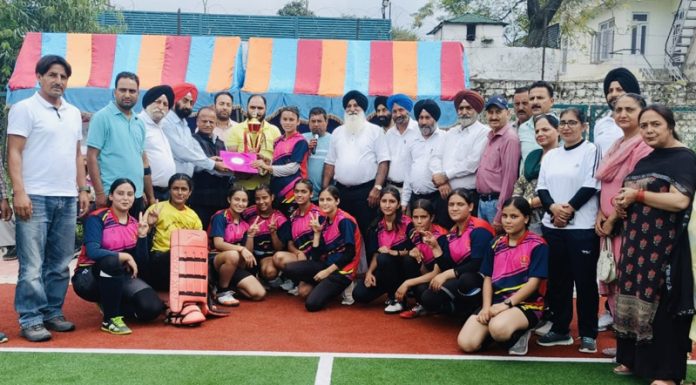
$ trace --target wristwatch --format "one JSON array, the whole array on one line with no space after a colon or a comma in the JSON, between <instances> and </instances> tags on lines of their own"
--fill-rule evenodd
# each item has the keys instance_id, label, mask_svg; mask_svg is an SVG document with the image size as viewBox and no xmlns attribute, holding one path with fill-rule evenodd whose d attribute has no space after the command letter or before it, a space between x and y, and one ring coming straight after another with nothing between
<instances>
[{"instance_id":1,"label":"wristwatch","mask_svg":"<svg viewBox=\"0 0 696 385\"><path fill-rule=\"evenodd\" d=\"M85 192L89 193L90 191L90 187L88 186L82 186L78 188L78 192Z\"/></svg>"},{"instance_id":2,"label":"wristwatch","mask_svg":"<svg viewBox=\"0 0 696 385\"><path fill-rule=\"evenodd\" d=\"M383 186L379 184L376 184L372 187L374 188L378 190L378 191L382 191L383 187Z\"/></svg>"},{"instance_id":3,"label":"wristwatch","mask_svg":"<svg viewBox=\"0 0 696 385\"><path fill-rule=\"evenodd\" d=\"M508 308L512 308L513 306L513 305L510 299L508 299L504 301L504 304L508 306Z\"/></svg>"}]
</instances>

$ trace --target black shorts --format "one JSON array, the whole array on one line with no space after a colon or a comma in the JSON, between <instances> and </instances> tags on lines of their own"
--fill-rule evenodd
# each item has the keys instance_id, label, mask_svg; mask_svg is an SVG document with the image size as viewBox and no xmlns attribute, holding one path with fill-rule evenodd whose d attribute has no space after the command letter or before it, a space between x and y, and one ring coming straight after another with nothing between
<instances>
[{"instance_id":1,"label":"black shorts","mask_svg":"<svg viewBox=\"0 0 696 385\"><path fill-rule=\"evenodd\" d=\"M258 265L252 269L257 270L253 273L242 267L238 267L232 277L230 283L230 287L235 287L244 279L250 276L255 275L258 269ZM214 266L214 260L218 252L212 252L208 254L209 272L209 279L213 284L217 284L218 274Z\"/></svg>"},{"instance_id":2,"label":"black shorts","mask_svg":"<svg viewBox=\"0 0 696 385\"><path fill-rule=\"evenodd\" d=\"M513 307L517 308L521 310L528 322L528 326L525 330L529 330L535 328L541 319L537 316L538 310L528 309L524 309L524 305L518 304ZM478 308L472 315L478 315L482 308Z\"/></svg>"}]
</instances>

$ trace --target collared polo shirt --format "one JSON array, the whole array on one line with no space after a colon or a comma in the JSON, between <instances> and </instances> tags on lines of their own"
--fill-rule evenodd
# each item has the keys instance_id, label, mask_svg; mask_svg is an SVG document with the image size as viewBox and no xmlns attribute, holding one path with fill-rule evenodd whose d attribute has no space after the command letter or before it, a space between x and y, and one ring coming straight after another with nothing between
<instances>
[{"instance_id":1,"label":"collared polo shirt","mask_svg":"<svg viewBox=\"0 0 696 385\"><path fill-rule=\"evenodd\" d=\"M136 186L135 197L142 197L144 188L144 171L142 158L145 147L145 126L142 120L132 112L130 119L125 116L113 101L92 116L90 123L87 140L87 146L100 150L98 157L101 178L105 194L109 191L111 185L117 178L129 178Z\"/></svg>"},{"instance_id":2,"label":"collared polo shirt","mask_svg":"<svg viewBox=\"0 0 696 385\"><path fill-rule=\"evenodd\" d=\"M82 123L80 111L62 98L60 107L56 108L36 92L34 95L13 105L9 113L7 131L9 135L15 135L27 138L22 155L22 177L26 194L46 196L77 196L77 165L76 161L78 145L82 137Z\"/></svg>"}]
</instances>

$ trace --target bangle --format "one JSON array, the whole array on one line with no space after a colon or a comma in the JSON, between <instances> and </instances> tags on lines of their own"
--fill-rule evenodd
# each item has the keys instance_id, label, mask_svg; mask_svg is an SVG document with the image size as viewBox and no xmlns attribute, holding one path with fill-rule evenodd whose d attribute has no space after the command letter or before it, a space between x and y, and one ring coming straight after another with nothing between
<instances>
[{"instance_id":1,"label":"bangle","mask_svg":"<svg viewBox=\"0 0 696 385\"><path fill-rule=\"evenodd\" d=\"M95 191L95 195L99 196L100 195L105 195L104 191Z\"/></svg>"},{"instance_id":2,"label":"bangle","mask_svg":"<svg viewBox=\"0 0 696 385\"><path fill-rule=\"evenodd\" d=\"M645 197L645 190L641 190L638 190L635 200L640 203L644 203Z\"/></svg>"}]
</instances>

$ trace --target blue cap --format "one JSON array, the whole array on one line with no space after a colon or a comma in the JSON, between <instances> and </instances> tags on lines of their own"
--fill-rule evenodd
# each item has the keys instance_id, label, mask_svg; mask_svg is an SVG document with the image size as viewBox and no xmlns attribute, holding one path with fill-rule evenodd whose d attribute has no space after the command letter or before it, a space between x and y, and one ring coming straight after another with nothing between
<instances>
[{"instance_id":1,"label":"blue cap","mask_svg":"<svg viewBox=\"0 0 696 385\"><path fill-rule=\"evenodd\" d=\"M491 97L490 97L486 103L485 102L484 110L488 110L491 106L495 106L499 108L504 110L508 108L508 103L505 97L501 95L495 95Z\"/></svg>"}]
</instances>

